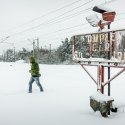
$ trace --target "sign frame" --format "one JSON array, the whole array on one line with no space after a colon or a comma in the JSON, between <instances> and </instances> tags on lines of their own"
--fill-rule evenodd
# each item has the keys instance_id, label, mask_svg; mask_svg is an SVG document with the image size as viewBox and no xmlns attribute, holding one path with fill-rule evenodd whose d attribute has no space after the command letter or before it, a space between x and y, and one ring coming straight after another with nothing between
<instances>
[{"instance_id":1,"label":"sign frame","mask_svg":"<svg viewBox=\"0 0 125 125\"><path fill-rule=\"evenodd\" d=\"M115 30L105 30L105 31L89 33L83 34L74 35L71 39L72 43L73 43L72 50L73 60L77 62L79 62L79 61L83 63L84 64L93 65L97 65L101 64L108 65L109 62L110 64L111 65L117 66L121 66L125 65L125 47L124 45L124 49L123 51L119 50L116 49L118 49L116 46L117 42L118 44L117 34L121 33L121 37L123 37L125 34L125 29L119 29ZM96 48L96 44L101 46L99 42L99 38L101 41L102 39L104 40L103 43L105 47L103 49L104 53L106 52L110 52L110 57L112 58L108 59L107 57L107 59L103 57L102 58L98 57L97 58L93 57L92 58L92 53L99 51L102 52L98 49L97 51ZM81 52L77 50L79 49L76 48L81 47L77 45L78 43L79 41L80 43L80 38L84 36L87 36L88 40L89 41L87 41L89 45L89 50L88 54L89 56L88 58L83 56L84 55L86 54ZM108 35L110 32L110 40L108 40ZM85 47L87 48L88 46L83 47L85 48ZM92 36L92 38L89 37ZM116 50L118 51L116 53ZM96 37L97 35L97 39ZM95 42L92 42L93 41Z\"/></svg>"}]
</instances>

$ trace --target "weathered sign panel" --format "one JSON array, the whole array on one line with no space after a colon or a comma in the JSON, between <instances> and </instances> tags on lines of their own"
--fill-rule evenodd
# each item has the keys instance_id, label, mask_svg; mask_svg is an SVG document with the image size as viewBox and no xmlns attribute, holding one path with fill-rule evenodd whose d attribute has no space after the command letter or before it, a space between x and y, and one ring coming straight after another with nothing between
<instances>
[{"instance_id":1,"label":"weathered sign panel","mask_svg":"<svg viewBox=\"0 0 125 125\"><path fill-rule=\"evenodd\" d=\"M72 37L73 45L73 60L87 62L87 61L96 62L100 62L104 63L109 62L117 62L123 64L125 63L125 29L121 29L123 30L115 30L103 32L94 33L86 34L76 35Z\"/></svg>"}]
</instances>

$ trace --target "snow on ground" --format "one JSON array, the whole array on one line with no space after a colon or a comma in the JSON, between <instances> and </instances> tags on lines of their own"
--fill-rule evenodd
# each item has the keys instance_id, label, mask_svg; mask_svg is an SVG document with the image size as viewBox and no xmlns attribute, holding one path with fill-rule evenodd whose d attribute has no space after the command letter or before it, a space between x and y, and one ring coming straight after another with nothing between
<instances>
[{"instance_id":1,"label":"snow on ground","mask_svg":"<svg viewBox=\"0 0 125 125\"><path fill-rule=\"evenodd\" d=\"M118 113L113 113L107 118L102 117L99 112L94 112L89 105L89 98L92 94L96 92L96 86L93 82L89 77L79 65L40 65L41 72L42 76L40 78L41 83L44 89L43 93L39 92L39 89L34 82L33 87L33 94L27 93L28 89L28 84L30 77L29 71L30 67L30 64L22 63L5 63L1 62L0 65L0 121L0 125L93 125L91 124L98 125L125 125L125 112L123 107L119 109ZM111 95L115 100L117 105L125 105L124 95L125 97L125 90L124 92L125 86L124 82L125 77L125 73L124 73L111 83ZM87 67L91 74L96 78L96 67ZM112 69L110 74L114 75L119 69ZM105 95L107 92L107 88L105 88Z\"/></svg>"}]
</instances>

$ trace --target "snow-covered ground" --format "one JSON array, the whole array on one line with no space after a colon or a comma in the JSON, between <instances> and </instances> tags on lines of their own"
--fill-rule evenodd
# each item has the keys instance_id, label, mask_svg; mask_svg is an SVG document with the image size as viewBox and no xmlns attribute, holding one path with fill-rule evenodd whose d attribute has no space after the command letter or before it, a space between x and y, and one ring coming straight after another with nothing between
<instances>
[{"instance_id":1,"label":"snow-covered ground","mask_svg":"<svg viewBox=\"0 0 125 125\"><path fill-rule=\"evenodd\" d=\"M41 83L44 89L43 93L39 92L39 89L34 82L33 87L33 93L28 93L28 84L30 77L29 70L31 65L22 62L14 63L5 63L1 62L0 65L0 125L93 125L125 125L125 112L124 107L120 108L117 113L113 113L107 118L102 117L99 112L94 112L89 105L89 99L92 94L96 92L96 86L93 82L85 72L79 65L40 65L41 72L42 76L40 78ZM119 106L125 104L125 72L111 83L111 96L115 99L115 104ZM96 78L96 67L87 67L91 74ZM115 74L119 69L111 69L111 75ZM105 94L107 94L107 86L105 89Z\"/></svg>"}]
</instances>

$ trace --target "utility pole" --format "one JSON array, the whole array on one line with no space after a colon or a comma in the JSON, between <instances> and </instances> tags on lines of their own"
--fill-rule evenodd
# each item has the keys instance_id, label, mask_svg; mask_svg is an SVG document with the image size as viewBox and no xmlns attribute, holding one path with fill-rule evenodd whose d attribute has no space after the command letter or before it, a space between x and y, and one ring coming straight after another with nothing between
<instances>
[{"instance_id":1,"label":"utility pole","mask_svg":"<svg viewBox=\"0 0 125 125\"><path fill-rule=\"evenodd\" d=\"M52 60L51 55L51 43L50 46L50 65L51 63L51 58Z\"/></svg>"},{"instance_id":2,"label":"utility pole","mask_svg":"<svg viewBox=\"0 0 125 125\"><path fill-rule=\"evenodd\" d=\"M37 60L39 64L39 38L35 39L37 40Z\"/></svg>"},{"instance_id":3,"label":"utility pole","mask_svg":"<svg viewBox=\"0 0 125 125\"><path fill-rule=\"evenodd\" d=\"M33 39L33 57L35 57L35 41Z\"/></svg>"},{"instance_id":4,"label":"utility pole","mask_svg":"<svg viewBox=\"0 0 125 125\"><path fill-rule=\"evenodd\" d=\"M5 62L5 57L6 59L5 55L6 57L5 52L4 50L3 53L3 62Z\"/></svg>"},{"instance_id":5,"label":"utility pole","mask_svg":"<svg viewBox=\"0 0 125 125\"><path fill-rule=\"evenodd\" d=\"M30 40L30 42L33 46L33 57L35 57L35 40L34 39L32 40L28 39L29 42Z\"/></svg>"},{"instance_id":6,"label":"utility pole","mask_svg":"<svg viewBox=\"0 0 125 125\"><path fill-rule=\"evenodd\" d=\"M47 52L47 48L45 44L45 52Z\"/></svg>"},{"instance_id":7,"label":"utility pole","mask_svg":"<svg viewBox=\"0 0 125 125\"><path fill-rule=\"evenodd\" d=\"M8 63L8 56L9 58L8 54L8 50L7 52L7 56L6 60Z\"/></svg>"},{"instance_id":8,"label":"utility pole","mask_svg":"<svg viewBox=\"0 0 125 125\"><path fill-rule=\"evenodd\" d=\"M51 54L51 43L50 45L50 56Z\"/></svg>"},{"instance_id":9,"label":"utility pole","mask_svg":"<svg viewBox=\"0 0 125 125\"><path fill-rule=\"evenodd\" d=\"M14 63L15 61L15 47L13 48L14 56Z\"/></svg>"}]
</instances>

